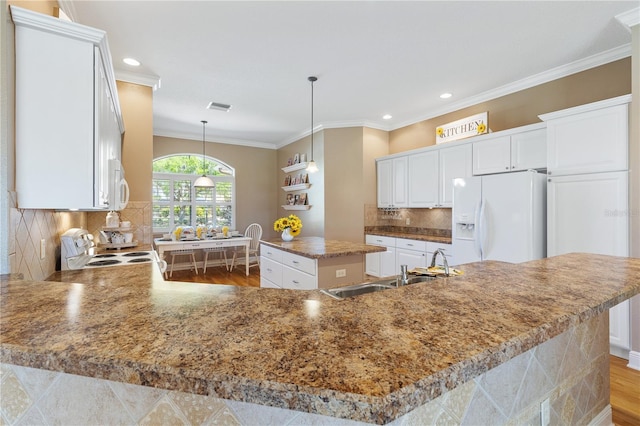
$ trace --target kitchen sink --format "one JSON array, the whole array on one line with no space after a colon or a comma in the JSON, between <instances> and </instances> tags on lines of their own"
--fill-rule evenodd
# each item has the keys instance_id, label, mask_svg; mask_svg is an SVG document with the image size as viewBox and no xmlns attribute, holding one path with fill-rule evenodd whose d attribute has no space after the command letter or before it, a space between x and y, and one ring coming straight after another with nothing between
<instances>
[{"instance_id":1,"label":"kitchen sink","mask_svg":"<svg viewBox=\"0 0 640 426\"><path fill-rule=\"evenodd\" d=\"M373 282L357 284L343 287L325 290L324 288L321 292L327 295L339 300L364 294L382 291L390 289L397 288L396 281L395 279L393 280L385 280ZM433 276L413 276L408 279L408 284L424 282L435 279Z\"/></svg>"}]
</instances>

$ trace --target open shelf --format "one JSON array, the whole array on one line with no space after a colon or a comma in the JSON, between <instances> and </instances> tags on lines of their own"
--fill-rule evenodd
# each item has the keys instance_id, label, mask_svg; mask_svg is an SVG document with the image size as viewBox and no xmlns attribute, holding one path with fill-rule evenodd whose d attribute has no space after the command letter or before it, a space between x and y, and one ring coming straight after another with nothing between
<instances>
[{"instance_id":1,"label":"open shelf","mask_svg":"<svg viewBox=\"0 0 640 426\"><path fill-rule=\"evenodd\" d=\"M307 189L311 187L311 183L303 183L305 184L301 184L286 186L280 187L286 192L288 192L302 190Z\"/></svg>"},{"instance_id":2,"label":"open shelf","mask_svg":"<svg viewBox=\"0 0 640 426\"><path fill-rule=\"evenodd\" d=\"M282 205L282 208L286 210L308 210L313 206L309 205Z\"/></svg>"},{"instance_id":3,"label":"open shelf","mask_svg":"<svg viewBox=\"0 0 640 426\"><path fill-rule=\"evenodd\" d=\"M283 172L288 173L295 171L305 169L309 163L305 162L301 162L301 163L294 164L290 166L284 167L282 169Z\"/></svg>"}]
</instances>

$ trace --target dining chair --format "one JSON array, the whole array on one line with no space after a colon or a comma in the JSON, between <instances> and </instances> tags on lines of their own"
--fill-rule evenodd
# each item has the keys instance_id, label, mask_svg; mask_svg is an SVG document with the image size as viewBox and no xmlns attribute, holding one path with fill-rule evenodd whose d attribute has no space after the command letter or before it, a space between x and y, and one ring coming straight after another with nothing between
<instances>
[{"instance_id":1,"label":"dining chair","mask_svg":"<svg viewBox=\"0 0 640 426\"><path fill-rule=\"evenodd\" d=\"M175 261L175 257L178 256L190 256L191 258L192 264L195 270L195 273L198 274L198 271L195 256L194 250L190 249L186 249L184 250L174 250L170 252L172 258L170 272L169 277L172 277L173 269Z\"/></svg>"},{"instance_id":2,"label":"dining chair","mask_svg":"<svg viewBox=\"0 0 640 426\"><path fill-rule=\"evenodd\" d=\"M262 234L262 226L256 223L251 223L246 229L243 236L251 238L249 249L249 268L253 266L260 266L259 257L259 244ZM237 247L233 253L233 257L231 263L230 271L232 271L235 264L236 259L238 255L244 255L245 251L245 247ZM252 255L255 259L255 263L251 263L251 259Z\"/></svg>"},{"instance_id":3,"label":"dining chair","mask_svg":"<svg viewBox=\"0 0 640 426\"><path fill-rule=\"evenodd\" d=\"M221 254L224 258L226 271L229 271L229 268L227 256L227 248L213 247L203 249L204 254L203 267L203 273L206 273L207 266L207 262L209 259L209 254L215 255L217 253Z\"/></svg>"}]
</instances>

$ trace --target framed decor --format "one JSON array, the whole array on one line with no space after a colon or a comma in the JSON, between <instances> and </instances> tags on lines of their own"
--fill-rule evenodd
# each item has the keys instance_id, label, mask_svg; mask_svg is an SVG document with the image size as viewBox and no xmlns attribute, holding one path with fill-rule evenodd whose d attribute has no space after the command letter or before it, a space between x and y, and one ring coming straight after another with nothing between
<instances>
[{"instance_id":1,"label":"framed decor","mask_svg":"<svg viewBox=\"0 0 640 426\"><path fill-rule=\"evenodd\" d=\"M436 143L438 144L457 140L486 133L488 132L488 112L484 112L466 118L442 125L436 128Z\"/></svg>"}]
</instances>

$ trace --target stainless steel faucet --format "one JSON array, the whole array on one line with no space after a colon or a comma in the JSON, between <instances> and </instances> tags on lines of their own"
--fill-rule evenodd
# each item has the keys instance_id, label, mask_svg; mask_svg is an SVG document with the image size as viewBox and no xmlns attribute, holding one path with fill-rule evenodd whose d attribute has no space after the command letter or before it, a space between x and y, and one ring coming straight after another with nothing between
<instances>
[{"instance_id":1,"label":"stainless steel faucet","mask_svg":"<svg viewBox=\"0 0 640 426\"><path fill-rule=\"evenodd\" d=\"M401 266L401 272L400 276L396 281L397 286L406 285L408 284L408 280L407 265L405 264Z\"/></svg>"},{"instance_id":2,"label":"stainless steel faucet","mask_svg":"<svg viewBox=\"0 0 640 426\"><path fill-rule=\"evenodd\" d=\"M432 257L431 263L430 267L435 267L436 265L436 260L438 253L440 253L442 257L443 261L443 265L445 270L445 276L449 276L450 274L449 266L444 252L443 250L439 248L439 249L435 250Z\"/></svg>"}]
</instances>

